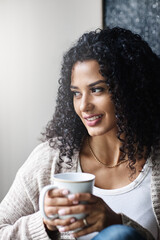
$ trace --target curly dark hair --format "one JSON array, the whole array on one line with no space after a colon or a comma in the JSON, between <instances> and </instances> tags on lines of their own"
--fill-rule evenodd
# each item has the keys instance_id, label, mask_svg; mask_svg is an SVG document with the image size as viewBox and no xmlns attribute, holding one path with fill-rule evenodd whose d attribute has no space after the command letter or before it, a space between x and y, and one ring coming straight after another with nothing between
<instances>
[{"instance_id":1,"label":"curly dark hair","mask_svg":"<svg viewBox=\"0 0 160 240\"><path fill-rule=\"evenodd\" d=\"M121 152L128 155L130 169L135 163L137 154L139 159L143 157L147 158L150 154L152 149L156 149L159 145L160 131L160 58L155 54L144 40L138 35L133 33L129 30L117 27L113 28L107 28L103 30L99 29L83 34L76 43L64 56L61 71L61 77L59 80L59 86L55 112L52 119L47 125L44 139L49 140L51 148L54 144L53 138L57 136L60 142L58 146L60 150L60 158L63 162L63 156L68 156L68 167L72 166L72 157L74 150L80 150L83 138L88 134L86 129L74 110L73 103L73 96L70 90L71 74L73 65L78 61L95 60L99 63L101 76L105 77L115 108L115 112L117 121L118 132L117 137L123 142ZM125 134L125 140L122 139L122 134Z\"/></svg>"}]
</instances>

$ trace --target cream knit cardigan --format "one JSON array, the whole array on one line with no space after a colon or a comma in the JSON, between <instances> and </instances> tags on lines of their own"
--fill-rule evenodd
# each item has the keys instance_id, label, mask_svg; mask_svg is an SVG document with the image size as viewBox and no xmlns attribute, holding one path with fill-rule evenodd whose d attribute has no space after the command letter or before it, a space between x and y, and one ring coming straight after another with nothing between
<instances>
[{"instance_id":1,"label":"cream knit cardigan","mask_svg":"<svg viewBox=\"0 0 160 240\"><path fill-rule=\"evenodd\" d=\"M45 142L36 147L22 167L18 171L15 179L8 193L0 205L0 239L3 240L48 240L49 238L45 230L43 223L42 218L39 211L39 203L38 205L40 190L46 185L53 183L52 177L54 173L60 172L58 165L59 157L59 151L56 149L50 148L48 142ZM154 154L155 161L155 165L152 166L152 181L151 185L152 193L152 199L153 207L158 224L160 227L160 165L159 161L160 151ZM148 231L132 220L126 216L122 214L123 224L134 227L136 229L148 240L154 239ZM79 153L75 151L73 158L74 165L70 171L74 172L77 171ZM61 239L72 239L67 233L65 234L63 233L54 240ZM61 172L65 172L69 170L67 170L65 160L63 164Z\"/></svg>"}]
</instances>

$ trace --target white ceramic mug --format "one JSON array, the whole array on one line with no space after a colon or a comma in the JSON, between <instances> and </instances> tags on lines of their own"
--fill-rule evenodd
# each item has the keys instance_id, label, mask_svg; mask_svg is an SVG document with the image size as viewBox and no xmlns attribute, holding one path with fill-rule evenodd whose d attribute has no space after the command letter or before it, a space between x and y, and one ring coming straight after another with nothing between
<instances>
[{"instance_id":1,"label":"white ceramic mug","mask_svg":"<svg viewBox=\"0 0 160 240\"><path fill-rule=\"evenodd\" d=\"M40 194L39 202L39 206L42 217L48 220L51 220L57 218L66 219L64 218L74 217L78 219L84 218L86 216L84 213L71 215L61 216L57 215L59 214L51 215L47 216L45 213L44 208L44 201L46 193L50 190L57 188L61 189L65 189L69 190L69 194L82 193L92 193L93 191L93 189L95 177L93 174L76 172L69 172L67 173L63 173L55 174L53 178L54 180L54 184L52 185L48 185L43 188Z\"/></svg>"}]
</instances>

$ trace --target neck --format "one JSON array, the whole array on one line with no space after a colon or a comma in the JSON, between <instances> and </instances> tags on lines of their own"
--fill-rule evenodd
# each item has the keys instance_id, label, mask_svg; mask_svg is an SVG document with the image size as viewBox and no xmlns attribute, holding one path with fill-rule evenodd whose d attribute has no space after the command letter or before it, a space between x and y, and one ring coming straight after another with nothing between
<instances>
[{"instance_id":1,"label":"neck","mask_svg":"<svg viewBox=\"0 0 160 240\"><path fill-rule=\"evenodd\" d=\"M113 166L119 163L120 154L120 150L119 150L122 144L117 138L115 135L113 136L99 136L89 137L89 141L91 148L98 159L105 165L109 166Z\"/></svg>"}]
</instances>

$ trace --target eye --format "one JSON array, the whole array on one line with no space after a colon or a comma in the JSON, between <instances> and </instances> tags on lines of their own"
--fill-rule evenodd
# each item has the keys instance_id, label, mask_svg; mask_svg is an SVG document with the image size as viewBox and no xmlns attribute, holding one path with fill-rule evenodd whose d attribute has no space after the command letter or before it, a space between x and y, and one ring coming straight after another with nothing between
<instances>
[{"instance_id":1,"label":"eye","mask_svg":"<svg viewBox=\"0 0 160 240\"><path fill-rule=\"evenodd\" d=\"M81 95L80 92L74 91L72 91L73 96L75 97L79 97Z\"/></svg>"},{"instance_id":2,"label":"eye","mask_svg":"<svg viewBox=\"0 0 160 240\"><path fill-rule=\"evenodd\" d=\"M91 90L93 93L97 93L105 91L104 90L104 88L100 87L93 87L95 88L91 88Z\"/></svg>"}]
</instances>

